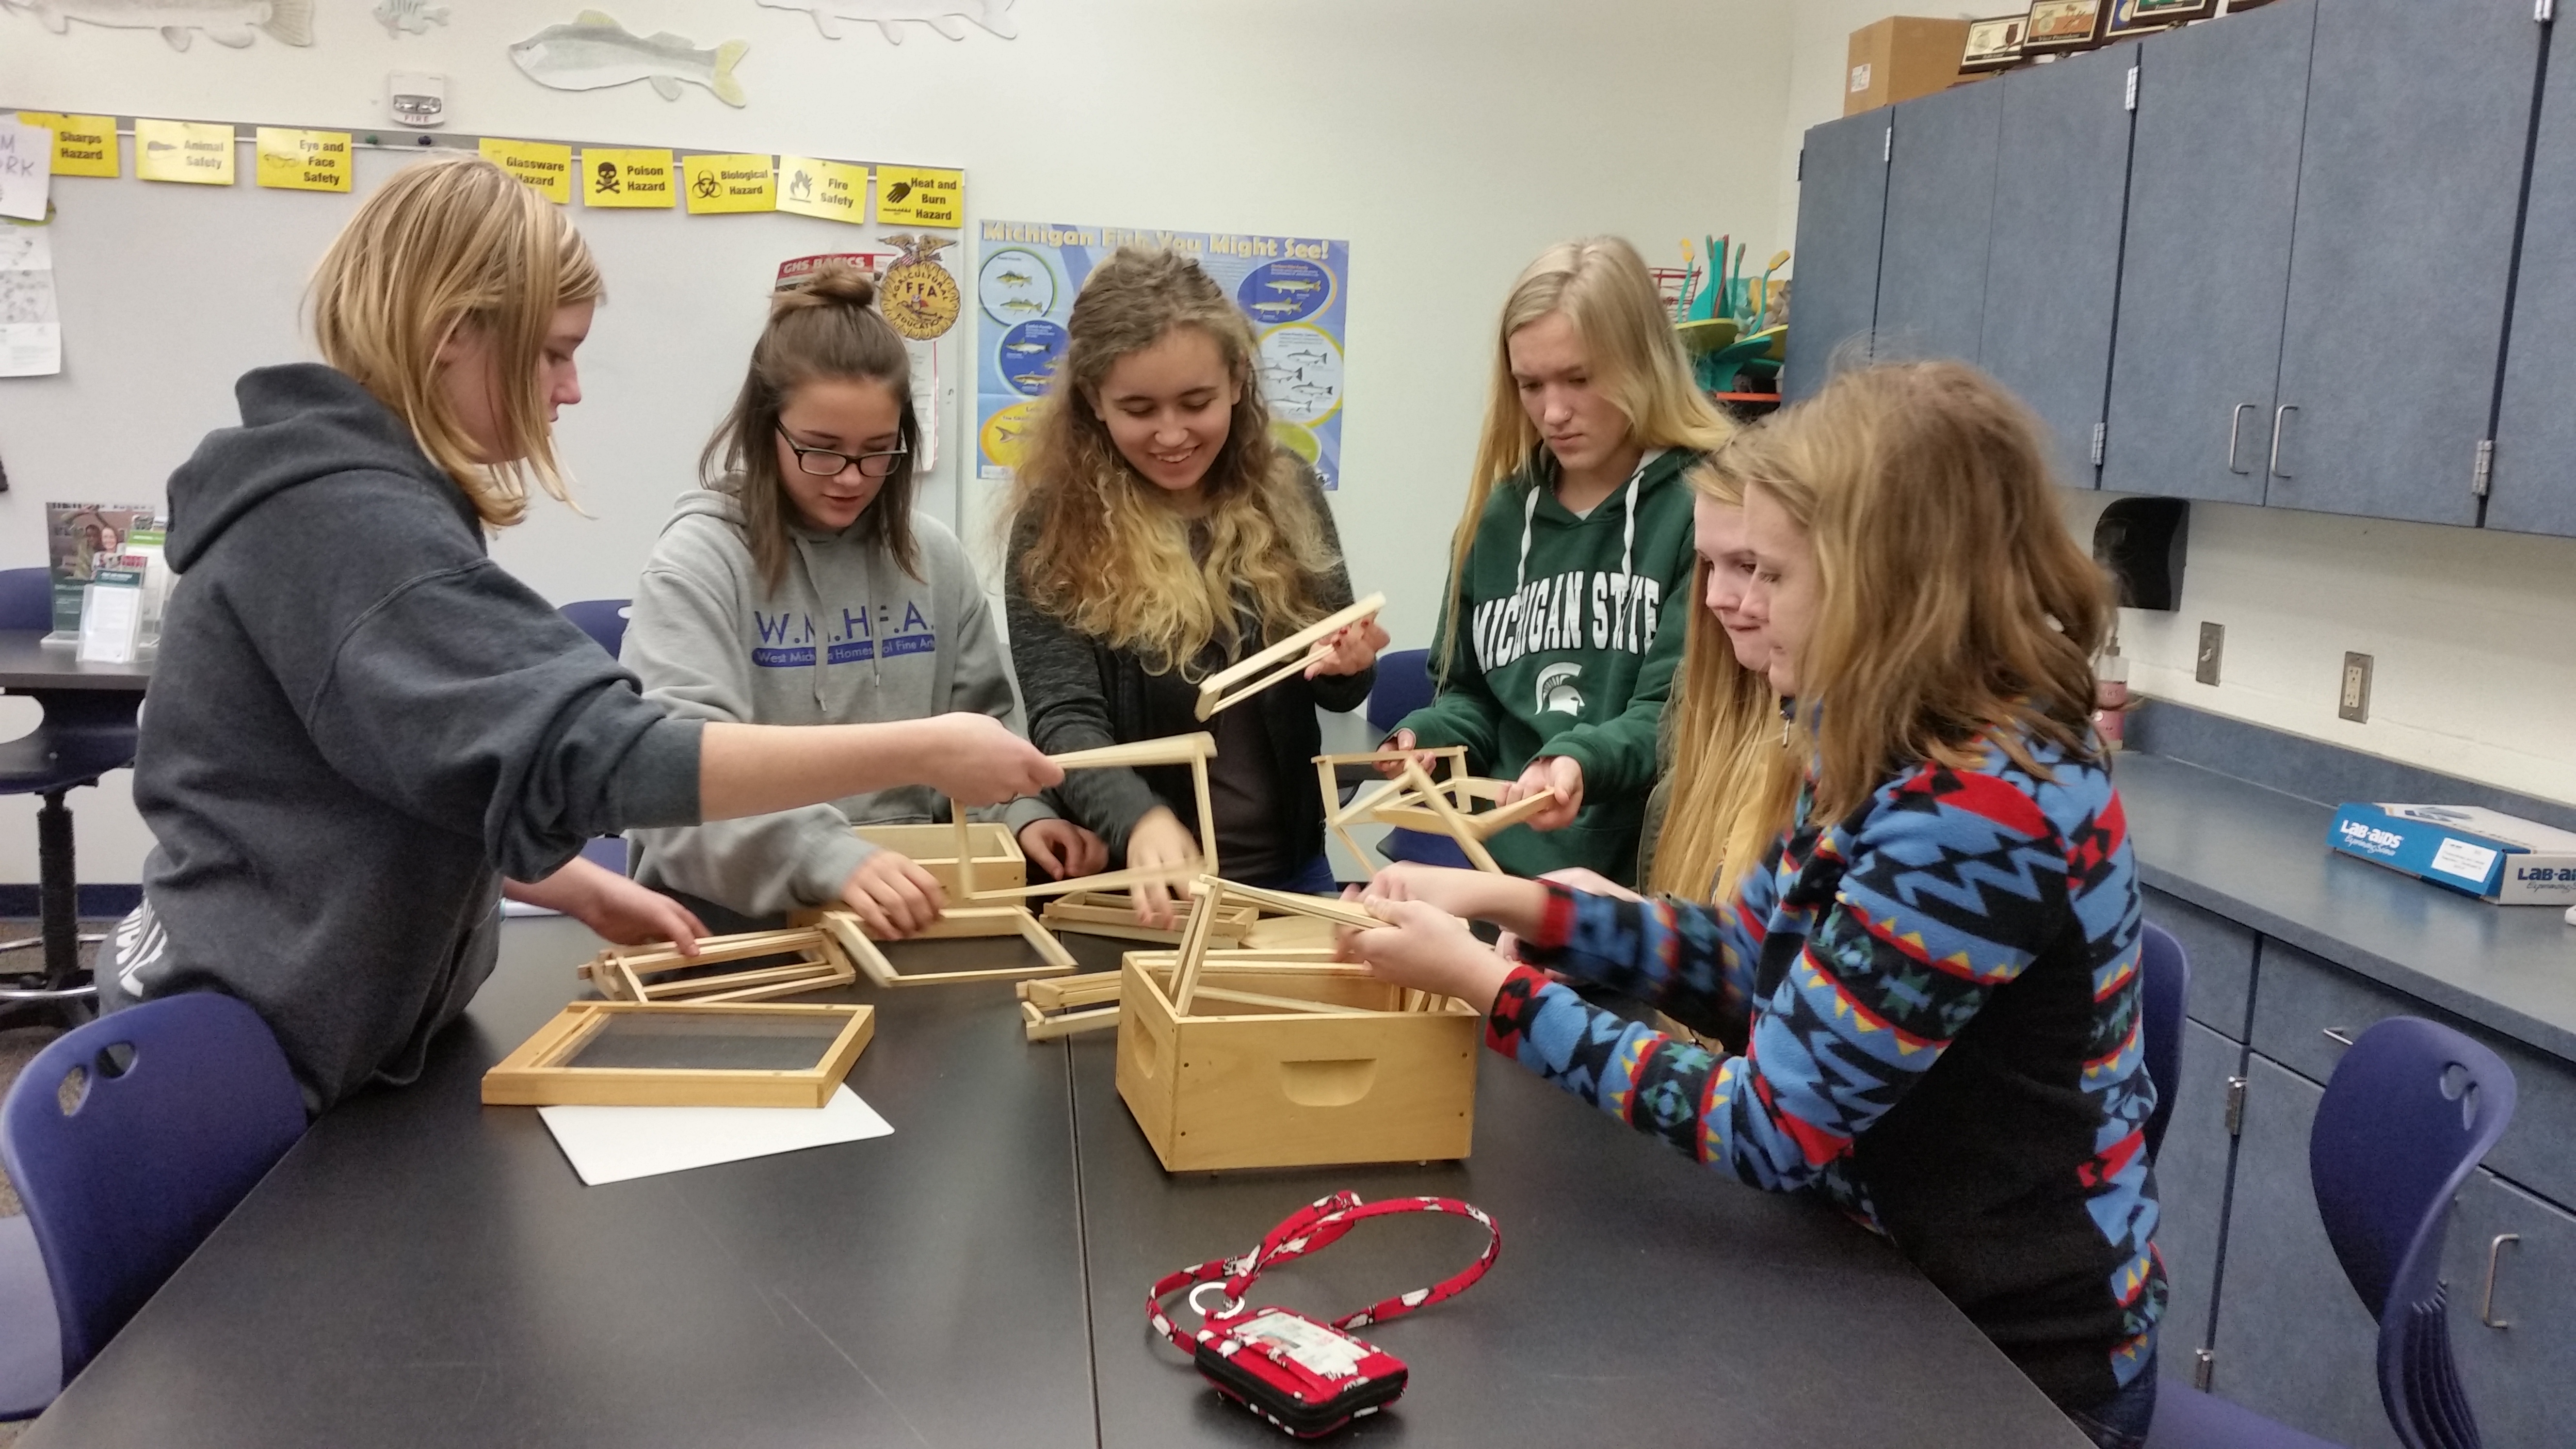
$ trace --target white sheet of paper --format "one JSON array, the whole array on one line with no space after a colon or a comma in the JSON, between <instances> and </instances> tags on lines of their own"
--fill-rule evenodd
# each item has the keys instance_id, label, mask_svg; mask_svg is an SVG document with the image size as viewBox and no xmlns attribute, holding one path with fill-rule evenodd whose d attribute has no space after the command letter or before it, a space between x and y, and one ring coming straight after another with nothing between
<instances>
[{"instance_id":1,"label":"white sheet of paper","mask_svg":"<svg viewBox=\"0 0 2576 1449\"><path fill-rule=\"evenodd\" d=\"M142 590L138 587L92 583L86 587L76 659L81 662L128 663L135 658L142 607Z\"/></svg>"},{"instance_id":2,"label":"white sheet of paper","mask_svg":"<svg viewBox=\"0 0 2576 1449\"><path fill-rule=\"evenodd\" d=\"M699 1107L546 1106L537 1110L585 1185L597 1185L891 1134L893 1127L843 1084L822 1109Z\"/></svg>"},{"instance_id":3,"label":"white sheet of paper","mask_svg":"<svg viewBox=\"0 0 2576 1449\"><path fill-rule=\"evenodd\" d=\"M52 128L21 123L14 114L0 123L0 215L36 222L45 221L55 137Z\"/></svg>"},{"instance_id":4,"label":"white sheet of paper","mask_svg":"<svg viewBox=\"0 0 2576 1449\"><path fill-rule=\"evenodd\" d=\"M60 371L60 331L49 237L44 227L0 224L0 377L57 375Z\"/></svg>"}]
</instances>

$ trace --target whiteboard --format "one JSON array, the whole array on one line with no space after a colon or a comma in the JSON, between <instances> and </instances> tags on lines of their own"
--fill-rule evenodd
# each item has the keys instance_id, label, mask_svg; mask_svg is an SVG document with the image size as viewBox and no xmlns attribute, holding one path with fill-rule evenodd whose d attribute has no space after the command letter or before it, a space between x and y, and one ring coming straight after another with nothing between
<instances>
[{"instance_id":1,"label":"whiteboard","mask_svg":"<svg viewBox=\"0 0 2576 1449\"><path fill-rule=\"evenodd\" d=\"M254 366L315 358L300 308L307 276L363 195L417 156L407 147L357 148L353 195L264 190L246 181L253 163L245 126L233 188L137 181L128 136L121 179L55 178L52 236L63 336L63 372L57 377L0 379L0 455L11 489L0 497L0 568L43 564L45 500L159 502L168 477L209 430L238 423L232 384ZM696 217L678 211L575 208L569 213L596 255L609 295L578 358L584 401L563 410L557 436L583 515L540 496L525 521L494 540L494 556L553 602L628 596L678 493L695 483L698 453L739 390L779 261L820 252L869 249L883 229L779 213ZM958 521L960 351L968 321L931 346L939 371L937 466L916 480L918 507L955 525ZM954 273L967 265L962 234L940 258Z\"/></svg>"}]
</instances>

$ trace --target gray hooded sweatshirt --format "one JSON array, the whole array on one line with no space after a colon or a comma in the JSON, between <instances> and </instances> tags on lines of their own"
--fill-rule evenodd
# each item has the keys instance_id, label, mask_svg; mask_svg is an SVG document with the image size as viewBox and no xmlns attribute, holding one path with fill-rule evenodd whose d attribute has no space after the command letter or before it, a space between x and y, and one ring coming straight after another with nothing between
<instances>
[{"instance_id":1,"label":"gray hooded sweatshirt","mask_svg":"<svg viewBox=\"0 0 2576 1449\"><path fill-rule=\"evenodd\" d=\"M486 555L484 530L464 492L419 449L407 425L346 375L313 363L251 371L236 387L243 426L214 431L170 480L169 560L178 571L140 740L133 796L158 845L143 867L144 907L119 928L114 965L98 974L106 1006L191 990L220 990L248 1002L272 1029L316 1111L370 1082L406 1083L419 1072L432 1035L461 1012L496 960L500 877L542 880L598 834L697 819L700 724L668 718L575 626Z\"/></svg>"},{"instance_id":2,"label":"gray hooded sweatshirt","mask_svg":"<svg viewBox=\"0 0 2576 1449\"><path fill-rule=\"evenodd\" d=\"M637 586L620 657L652 699L680 717L780 725L848 724L916 719L953 711L986 712L1025 735L1008 667L973 566L953 531L916 511L912 518L923 579L914 579L882 548L849 531L829 535L790 525L795 554L776 592L763 587L744 532L740 505L729 492L693 488L681 495ZM754 918L833 903L853 869L877 849L852 835L851 825L931 822L948 818L945 799L927 786L902 786L772 815L629 834L632 873L645 884L682 891ZM971 817L1005 822L1013 831L1056 813L1038 798L1024 798Z\"/></svg>"}]
</instances>

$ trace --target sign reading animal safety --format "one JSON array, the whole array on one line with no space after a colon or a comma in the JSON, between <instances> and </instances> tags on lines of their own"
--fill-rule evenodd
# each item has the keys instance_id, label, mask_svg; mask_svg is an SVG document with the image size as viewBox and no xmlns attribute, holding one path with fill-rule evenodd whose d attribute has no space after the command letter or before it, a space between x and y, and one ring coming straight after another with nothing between
<instances>
[{"instance_id":1,"label":"sign reading animal safety","mask_svg":"<svg viewBox=\"0 0 2576 1449\"><path fill-rule=\"evenodd\" d=\"M135 124L136 174L144 180L230 186L235 183L234 128L228 124L138 119Z\"/></svg>"}]
</instances>

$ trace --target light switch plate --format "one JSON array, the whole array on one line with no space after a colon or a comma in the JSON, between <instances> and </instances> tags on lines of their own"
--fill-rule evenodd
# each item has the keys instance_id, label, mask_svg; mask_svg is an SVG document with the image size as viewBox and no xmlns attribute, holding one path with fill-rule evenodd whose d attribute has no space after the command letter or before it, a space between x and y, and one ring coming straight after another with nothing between
<instances>
[{"instance_id":1,"label":"light switch plate","mask_svg":"<svg viewBox=\"0 0 2576 1449\"><path fill-rule=\"evenodd\" d=\"M2219 684L2224 633L2223 624L2205 621L2200 624L2195 666L2195 679L2201 684L2215 686Z\"/></svg>"}]
</instances>

